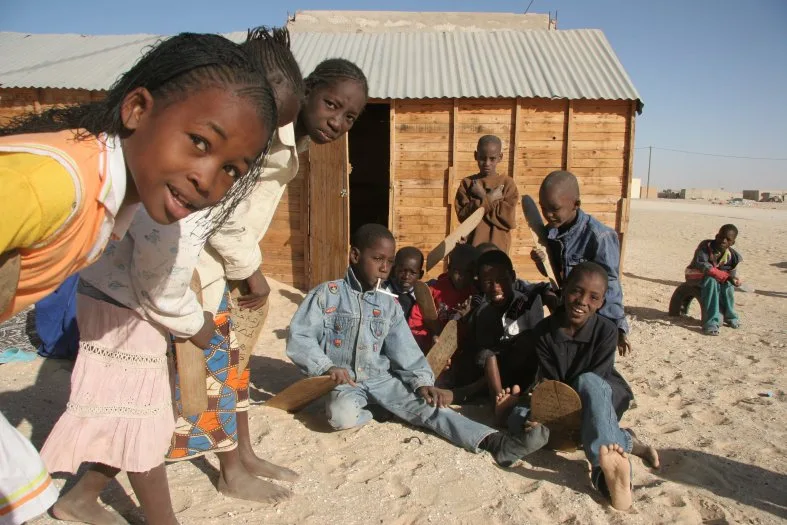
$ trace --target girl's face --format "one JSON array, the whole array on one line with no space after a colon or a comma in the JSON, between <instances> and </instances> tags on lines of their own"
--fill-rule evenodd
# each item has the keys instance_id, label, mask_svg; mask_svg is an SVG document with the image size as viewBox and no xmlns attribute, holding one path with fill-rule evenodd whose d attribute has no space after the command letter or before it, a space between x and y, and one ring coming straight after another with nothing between
<instances>
[{"instance_id":1,"label":"girl's face","mask_svg":"<svg viewBox=\"0 0 787 525\"><path fill-rule=\"evenodd\" d=\"M309 92L303 110L302 120L307 133L314 142L320 144L325 144L335 140L350 130L366 104L366 99L362 84L354 80L347 79L327 85L322 85Z\"/></svg>"},{"instance_id":2,"label":"girl's face","mask_svg":"<svg viewBox=\"0 0 787 525\"><path fill-rule=\"evenodd\" d=\"M145 88L137 88L126 96L120 112L126 129L130 132L122 141L126 165L137 189L128 188L130 198L136 197L142 202L150 216L158 223L167 224L180 220L195 211L215 205L224 197L236 179L246 175L257 157L263 152L271 133L256 116L258 110L252 102L235 94L231 89L208 88L171 101L155 100Z\"/></svg>"}]
</instances>

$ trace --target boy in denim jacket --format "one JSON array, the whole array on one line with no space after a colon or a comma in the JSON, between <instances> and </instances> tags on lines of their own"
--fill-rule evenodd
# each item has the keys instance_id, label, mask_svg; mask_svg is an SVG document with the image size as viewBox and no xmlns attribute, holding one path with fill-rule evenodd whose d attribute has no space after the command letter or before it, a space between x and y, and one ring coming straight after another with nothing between
<instances>
[{"instance_id":1,"label":"boy in denim jacket","mask_svg":"<svg viewBox=\"0 0 787 525\"><path fill-rule=\"evenodd\" d=\"M541 425L531 427L521 436L512 436L466 418L448 407L452 399L452 392L434 387L434 376L424 356L411 334L401 308L393 295L380 289L380 283L387 278L394 261L395 243L393 236L384 226L368 223L357 230L351 241L350 266L343 280L325 282L310 291L292 319L287 345L287 356L309 376L328 375L339 384L328 396L326 408L329 423L336 431L363 425L372 419L372 413L364 407L370 403L376 403L412 425L428 428L455 444L473 452L488 450L500 465L508 467L524 456L544 446L548 439L548 431Z\"/></svg>"},{"instance_id":2,"label":"boy in denim jacket","mask_svg":"<svg viewBox=\"0 0 787 525\"><path fill-rule=\"evenodd\" d=\"M622 291L619 279L620 247L617 232L581 210L580 192L577 179L572 173L565 171L554 171L545 178L540 187L539 199L548 234L548 256L556 273L558 285L562 288L573 268L584 261L592 261L602 266L608 274L608 286L603 307L599 310L599 314L613 321L618 329L617 347L621 357L632 350L628 338L629 326L625 318ZM537 262L543 264L540 254L534 250L531 255ZM545 275L542 267L538 269Z\"/></svg>"}]
</instances>

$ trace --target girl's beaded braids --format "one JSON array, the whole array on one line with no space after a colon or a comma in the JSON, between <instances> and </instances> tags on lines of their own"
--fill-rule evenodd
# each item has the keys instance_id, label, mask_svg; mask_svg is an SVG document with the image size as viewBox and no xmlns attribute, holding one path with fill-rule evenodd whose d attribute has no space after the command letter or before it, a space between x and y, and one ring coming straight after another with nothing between
<instances>
[{"instance_id":1,"label":"girl's beaded braids","mask_svg":"<svg viewBox=\"0 0 787 525\"><path fill-rule=\"evenodd\" d=\"M39 114L27 114L16 118L0 130L0 136L16 134L52 132L74 129L79 139L100 134L121 135L128 133L121 119L121 108L124 98L134 89L141 87L148 89L156 102L164 104L202 90L215 87L230 89L237 95L253 103L264 126L272 135L277 123L277 111L273 93L265 77L250 59L242 47L221 36L210 34L182 33L158 43L149 49L136 63L114 83L103 100L75 105L53 107ZM208 235L216 231L239 203L252 189L261 169L265 152L259 157L246 175L239 177L221 203L213 207L209 215L212 224Z\"/></svg>"},{"instance_id":2,"label":"girl's beaded braids","mask_svg":"<svg viewBox=\"0 0 787 525\"><path fill-rule=\"evenodd\" d=\"M294 95L299 101L303 100L305 93L305 86L301 71L290 49L290 34L286 28L270 28L263 26L249 30L246 41L240 45L248 54L253 63L260 69L265 72L269 83L274 86L283 83Z\"/></svg>"}]
</instances>

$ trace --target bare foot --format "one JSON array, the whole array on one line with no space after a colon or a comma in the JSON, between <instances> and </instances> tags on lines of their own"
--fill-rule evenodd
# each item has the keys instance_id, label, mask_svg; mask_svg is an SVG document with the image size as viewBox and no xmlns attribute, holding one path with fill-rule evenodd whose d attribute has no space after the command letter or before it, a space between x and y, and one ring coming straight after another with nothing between
<instances>
[{"instance_id":1,"label":"bare foot","mask_svg":"<svg viewBox=\"0 0 787 525\"><path fill-rule=\"evenodd\" d=\"M632 454L642 459L645 464L651 468L656 469L660 469L660 462L658 452L654 447L646 445L640 441L632 429L625 429L632 437Z\"/></svg>"},{"instance_id":2,"label":"bare foot","mask_svg":"<svg viewBox=\"0 0 787 525\"><path fill-rule=\"evenodd\" d=\"M55 504L52 508L52 515L57 519L62 521L79 522L94 525L128 525L128 522L118 514L107 510L95 500L87 501L72 497L67 492Z\"/></svg>"},{"instance_id":3,"label":"bare foot","mask_svg":"<svg viewBox=\"0 0 787 525\"><path fill-rule=\"evenodd\" d=\"M514 406L518 404L521 391L519 385L515 385L511 388L506 388L497 394L494 408L496 420L498 425L505 425L507 418Z\"/></svg>"},{"instance_id":4,"label":"bare foot","mask_svg":"<svg viewBox=\"0 0 787 525\"><path fill-rule=\"evenodd\" d=\"M605 482L610 494L612 507L618 510L628 510L632 503L631 480L631 467L626 453L620 445L617 444L601 445L599 452L599 464L604 476Z\"/></svg>"},{"instance_id":5,"label":"bare foot","mask_svg":"<svg viewBox=\"0 0 787 525\"><path fill-rule=\"evenodd\" d=\"M229 483L225 478L223 471L220 475L217 488L219 492L226 496L239 499L264 503L274 503L282 501L290 497L292 493L285 488L276 485L259 479L247 472L244 474L235 474Z\"/></svg>"},{"instance_id":6,"label":"bare foot","mask_svg":"<svg viewBox=\"0 0 787 525\"><path fill-rule=\"evenodd\" d=\"M276 465L258 457L252 452L242 452L240 454L242 464L249 473L253 475L267 478L285 481L295 481L300 477L297 473L287 468Z\"/></svg>"}]
</instances>

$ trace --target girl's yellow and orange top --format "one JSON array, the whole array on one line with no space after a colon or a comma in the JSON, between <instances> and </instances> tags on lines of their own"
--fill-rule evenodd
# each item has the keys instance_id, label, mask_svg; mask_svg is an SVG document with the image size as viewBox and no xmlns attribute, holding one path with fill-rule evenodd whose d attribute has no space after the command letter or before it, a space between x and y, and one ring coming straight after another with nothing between
<instances>
[{"instance_id":1,"label":"girl's yellow and orange top","mask_svg":"<svg viewBox=\"0 0 787 525\"><path fill-rule=\"evenodd\" d=\"M107 241L102 234L107 217L114 219L122 202L125 191L125 173L109 176L107 141L91 136L76 140L76 129L52 133L41 133L0 137L0 201L3 205L0 215L0 254L15 250L19 253L21 265L18 282L0 283L2 287L15 286L16 292L9 305L0 314L0 321L5 320L54 291L66 278L93 262L101 253ZM112 188L113 181L123 188Z\"/></svg>"}]
</instances>

